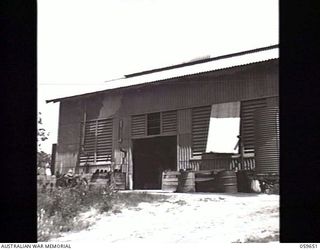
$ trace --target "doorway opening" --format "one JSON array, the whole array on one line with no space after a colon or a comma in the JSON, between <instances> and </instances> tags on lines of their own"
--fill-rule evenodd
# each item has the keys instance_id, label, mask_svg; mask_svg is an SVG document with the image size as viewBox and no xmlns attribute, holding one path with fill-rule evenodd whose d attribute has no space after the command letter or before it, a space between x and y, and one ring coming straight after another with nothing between
<instances>
[{"instance_id":1,"label":"doorway opening","mask_svg":"<svg viewBox=\"0 0 320 250\"><path fill-rule=\"evenodd\" d=\"M177 170L177 140L176 136L160 136L162 137L157 137L141 139L133 139L133 189L161 189L161 182L162 172L165 170Z\"/></svg>"}]
</instances>

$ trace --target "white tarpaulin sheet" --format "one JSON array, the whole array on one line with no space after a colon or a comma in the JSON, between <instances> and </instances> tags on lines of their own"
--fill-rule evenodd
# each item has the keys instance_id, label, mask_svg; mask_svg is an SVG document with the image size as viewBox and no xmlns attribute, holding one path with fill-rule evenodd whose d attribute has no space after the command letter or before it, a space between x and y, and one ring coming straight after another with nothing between
<instances>
[{"instance_id":1,"label":"white tarpaulin sheet","mask_svg":"<svg viewBox=\"0 0 320 250\"><path fill-rule=\"evenodd\" d=\"M238 141L237 137L240 133L240 102L232 102L226 103L212 105L208 136L206 150L206 152L223 153L238 153L238 148L234 149Z\"/></svg>"}]
</instances>

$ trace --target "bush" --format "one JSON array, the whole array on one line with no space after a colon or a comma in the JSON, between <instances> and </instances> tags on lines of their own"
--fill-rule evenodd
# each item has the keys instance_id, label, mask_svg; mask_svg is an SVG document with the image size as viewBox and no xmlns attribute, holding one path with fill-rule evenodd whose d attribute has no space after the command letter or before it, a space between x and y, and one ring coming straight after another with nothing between
<instances>
[{"instance_id":1,"label":"bush","mask_svg":"<svg viewBox=\"0 0 320 250\"><path fill-rule=\"evenodd\" d=\"M44 190L41 188L38 189L38 202L37 206L38 226L38 241L47 241L49 238L58 236L59 233L69 231L76 228L80 230L88 226L87 224L82 222L77 218L81 212L87 211L92 207L96 207L101 212L106 212L111 210L114 204L115 192L108 187L89 190L89 187L79 186L75 188L57 188L51 191L48 189Z\"/></svg>"},{"instance_id":2,"label":"bush","mask_svg":"<svg viewBox=\"0 0 320 250\"><path fill-rule=\"evenodd\" d=\"M270 193L273 194L279 194L280 190L279 189L279 184L274 184L271 189Z\"/></svg>"},{"instance_id":3,"label":"bush","mask_svg":"<svg viewBox=\"0 0 320 250\"><path fill-rule=\"evenodd\" d=\"M115 191L110 187L106 186L102 187L96 187L94 186L90 187L81 185L73 188L67 187L61 188L61 187L53 189L54 190L38 188L38 206L37 210L38 220L38 241L47 241L51 238L57 237L60 233L72 230L81 230L88 227L88 223L81 221L79 215L83 212L90 210L92 207L97 209L101 213L107 212L120 213L119 206L115 205L121 205L127 207L137 206L141 202L151 202L168 199L168 197L164 195L149 194L145 192L141 193L119 193Z\"/></svg>"}]
</instances>

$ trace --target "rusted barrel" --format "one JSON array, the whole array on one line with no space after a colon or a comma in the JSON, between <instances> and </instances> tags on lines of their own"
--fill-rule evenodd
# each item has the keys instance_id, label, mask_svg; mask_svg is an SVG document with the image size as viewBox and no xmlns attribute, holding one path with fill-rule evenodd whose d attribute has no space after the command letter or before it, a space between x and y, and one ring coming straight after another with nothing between
<instances>
[{"instance_id":1,"label":"rusted barrel","mask_svg":"<svg viewBox=\"0 0 320 250\"><path fill-rule=\"evenodd\" d=\"M195 192L195 172L193 171L184 171L180 173L178 185L177 191L179 192L186 193L191 192Z\"/></svg>"},{"instance_id":2,"label":"rusted barrel","mask_svg":"<svg viewBox=\"0 0 320 250\"><path fill-rule=\"evenodd\" d=\"M121 172L114 172L114 177L115 189L118 190L125 190L126 178L126 174Z\"/></svg>"},{"instance_id":3,"label":"rusted barrel","mask_svg":"<svg viewBox=\"0 0 320 250\"><path fill-rule=\"evenodd\" d=\"M237 185L237 177L235 172L226 170L227 171L222 171L217 174L218 181L219 185L219 191L221 192L230 193L234 193L238 192Z\"/></svg>"},{"instance_id":4,"label":"rusted barrel","mask_svg":"<svg viewBox=\"0 0 320 250\"><path fill-rule=\"evenodd\" d=\"M179 180L180 172L176 171L166 171L162 173L162 189L163 191L172 192L176 192L177 190Z\"/></svg>"}]
</instances>

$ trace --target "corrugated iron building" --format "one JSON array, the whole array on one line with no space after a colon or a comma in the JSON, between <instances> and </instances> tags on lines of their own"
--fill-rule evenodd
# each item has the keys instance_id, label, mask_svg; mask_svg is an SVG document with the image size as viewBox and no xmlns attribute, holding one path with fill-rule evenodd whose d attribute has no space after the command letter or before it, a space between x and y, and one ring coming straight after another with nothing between
<instances>
[{"instance_id":1,"label":"corrugated iron building","mask_svg":"<svg viewBox=\"0 0 320 250\"><path fill-rule=\"evenodd\" d=\"M131 189L155 188L159 187L158 179L162 170L167 169L177 170L190 168L195 161L199 160L206 149L211 108L215 104L220 104L234 102L240 102L240 132L245 153L254 155L255 147L255 111L259 108L278 107L278 45L215 58L209 58L194 62L128 75L122 79L115 80L112 88L86 94L50 100L47 102L60 102L59 124L55 163L55 170L65 173L71 168L80 173L88 170L93 173L96 169L105 169L112 168L119 169L126 174L126 188ZM83 168L89 163L88 169Z\"/></svg>"}]
</instances>

